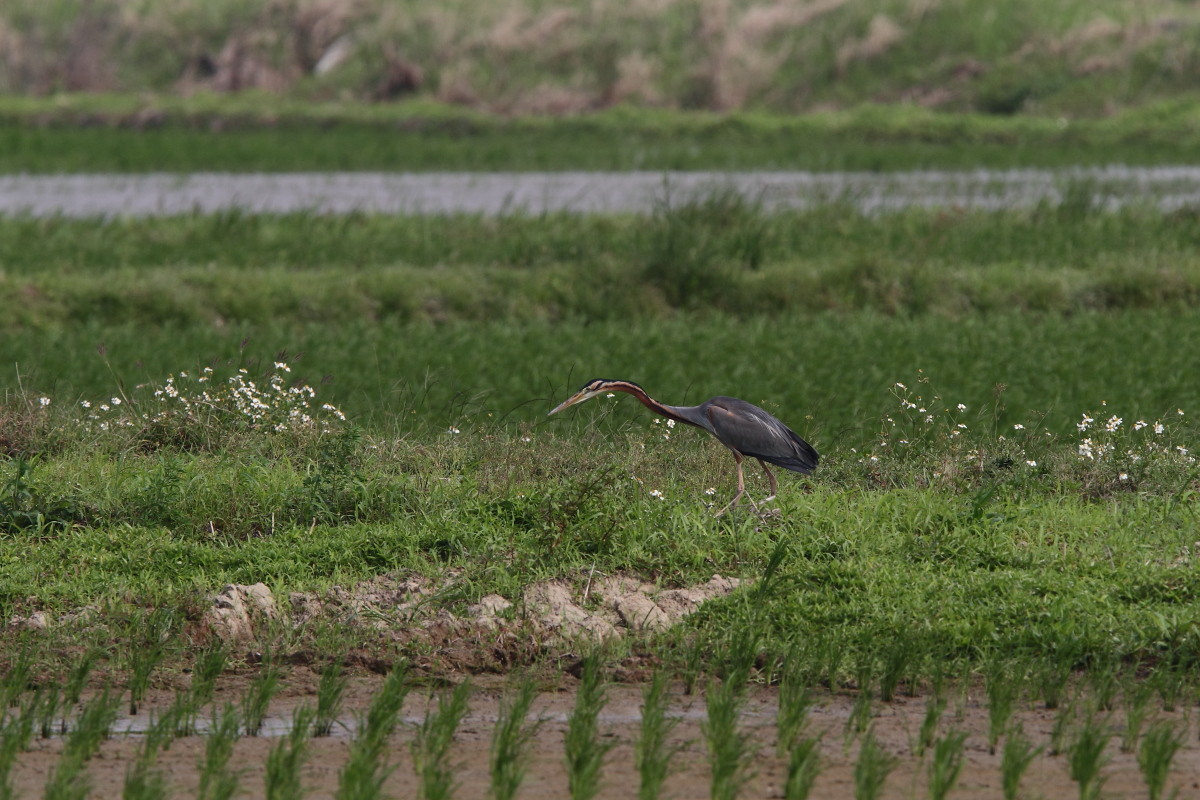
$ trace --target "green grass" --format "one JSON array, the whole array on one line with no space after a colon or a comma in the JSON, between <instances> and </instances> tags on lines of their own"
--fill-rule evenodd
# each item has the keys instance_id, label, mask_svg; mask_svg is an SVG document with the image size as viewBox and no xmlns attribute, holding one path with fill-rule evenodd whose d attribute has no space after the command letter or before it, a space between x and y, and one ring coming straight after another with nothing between
<instances>
[{"instance_id":1,"label":"green grass","mask_svg":"<svg viewBox=\"0 0 1200 800\"><path fill-rule=\"evenodd\" d=\"M683 311L713 311L744 316L866 310L902 315L934 312L953 317L1009 311L1068 312L1158 307L1188 309L1200 304L1200 239L1192 210L1166 214L1138 207L1112 214L1082 206L1004 212L919 210L867 217L835 203L804 211L767 212L753 202L722 192L664 200L649 216L509 215L490 219L467 215L399 216L353 214L348 216L216 214L150 219L85 220L0 218L0 260L7 276L0 295L14 310L1 324L5 330L114 322L220 324L272 320L331 323L363 319L441 323L459 321L659 318Z\"/></svg>"},{"instance_id":2,"label":"green grass","mask_svg":"<svg viewBox=\"0 0 1200 800\"><path fill-rule=\"evenodd\" d=\"M1190 163L1196 150L1195 105L1185 100L1148 107L1101 120L1077 120L1064 127L1056 117L1014 117L926 111L910 107L866 105L849 111L801 115L671 113L625 109L559 119L486 117L423 104L393 107L284 104L266 97L192 103L161 99L147 104L135 97L62 96L49 103L0 97L0 173L391 170L395 171L804 169L817 171L1045 167L1114 163L1141 165ZM165 124L144 127L137 122L148 110L163 114Z\"/></svg>"}]
</instances>

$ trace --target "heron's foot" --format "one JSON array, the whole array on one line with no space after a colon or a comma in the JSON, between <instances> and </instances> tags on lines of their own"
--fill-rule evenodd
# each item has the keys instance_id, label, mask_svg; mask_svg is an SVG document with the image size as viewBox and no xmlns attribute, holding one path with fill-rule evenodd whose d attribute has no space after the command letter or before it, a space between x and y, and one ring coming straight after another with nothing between
<instances>
[{"instance_id":1,"label":"heron's foot","mask_svg":"<svg viewBox=\"0 0 1200 800\"><path fill-rule=\"evenodd\" d=\"M737 493L728 505L715 513L714 517L720 517L738 505L742 497L746 494L744 490ZM753 506L753 501L750 502Z\"/></svg>"}]
</instances>

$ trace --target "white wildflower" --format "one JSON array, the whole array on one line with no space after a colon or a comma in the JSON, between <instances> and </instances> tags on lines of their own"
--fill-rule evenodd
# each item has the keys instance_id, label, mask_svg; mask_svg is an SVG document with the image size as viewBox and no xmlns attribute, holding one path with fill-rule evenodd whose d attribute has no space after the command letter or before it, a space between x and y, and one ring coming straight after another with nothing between
<instances>
[{"instance_id":1,"label":"white wildflower","mask_svg":"<svg viewBox=\"0 0 1200 800\"><path fill-rule=\"evenodd\" d=\"M461 433L461 430L454 426L450 426L447 431L448 433L456 435Z\"/></svg>"},{"instance_id":2,"label":"white wildflower","mask_svg":"<svg viewBox=\"0 0 1200 800\"><path fill-rule=\"evenodd\" d=\"M716 494L716 490L715 487L708 487L703 493L709 496L712 496Z\"/></svg>"},{"instance_id":3,"label":"white wildflower","mask_svg":"<svg viewBox=\"0 0 1200 800\"><path fill-rule=\"evenodd\" d=\"M664 499L663 493L656 489L650 491L649 494L652 497L662 500Z\"/></svg>"},{"instance_id":4,"label":"white wildflower","mask_svg":"<svg viewBox=\"0 0 1200 800\"><path fill-rule=\"evenodd\" d=\"M960 411L964 411L968 408L965 404L959 403L956 408Z\"/></svg>"},{"instance_id":5,"label":"white wildflower","mask_svg":"<svg viewBox=\"0 0 1200 800\"><path fill-rule=\"evenodd\" d=\"M1037 464L1036 460L1026 460L1026 462L1027 466L1031 467L1035 467L1038 465Z\"/></svg>"},{"instance_id":6,"label":"white wildflower","mask_svg":"<svg viewBox=\"0 0 1200 800\"><path fill-rule=\"evenodd\" d=\"M1094 460L1094 450L1092 441L1088 438L1083 440L1078 446L1078 452L1080 457L1084 457L1090 460Z\"/></svg>"},{"instance_id":7,"label":"white wildflower","mask_svg":"<svg viewBox=\"0 0 1200 800\"><path fill-rule=\"evenodd\" d=\"M1115 432L1123 422L1123 419L1114 415L1106 423L1106 430L1109 432Z\"/></svg>"},{"instance_id":8,"label":"white wildflower","mask_svg":"<svg viewBox=\"0 0 1200 800\"><path fill-rule=\"evenodd\" d=\"M676 422L672 419L668 419L666 423L668 428L672 428L675 427Z\"/></svg>"},{"instance_id":9,"label":"white wildflower","mask_svg":"<svg viewBox=\"0 0 1200 800\"><path fill-rule=\"evenodd\" d=\"M285 372L291 372L290 367L286 363L282 362L274 362L275 369L284 371Z\"/></svg>"},{"instance_id":10,"label":"white wildflower","mask_svg":"<svg viewBox=\"0 0 1200 800\"><path fill-rule=\"evenodd\" d=\"M606 394L607 399L608 398L612 398L615 397L615 393L610 392Z\"/></svg>"},{"instance_id":11,"label":"white wildflower","mask_svg":"<svg viewBox=\"0 0 1200 800\"><path fill-rule=\"evenodd\" d=\"M1077 429L1081 432L1086 431L1094 420L1094 419L1085 413L1082 417L1081 421L1077 424Z\"/></svg>"},{"instance_id":12,"label":"white wildflower","mask_svg":"<svg viewBox=\"0 0 1200 800\"><path fill-rule=\"evenodd\" d=\"M1164 431L1164 425L1160 422L1156 422L1153 427L1154 433L1157 434L1162 434Z\"/></svg>"},{"instance_id":13,"label":"white wildflower","mask_svg":"<svg viewBox=\"0 0 1200 800\"><path fill-rule=\"evenodd\" d=\"M961 429L965 429L969 426L963 423L957 423L957 428Z\"/></svg>"},{"instance_id":14,"label":"white wildflower","mask_svg":"<svg viewBox=\"0 0 1200 800\"><path fill-rule=\"evenodd\" d=\"M1189 451L1186 447L1181 446L1177 446L1176 449L1181 455L1187 455Z\"/></svg>"},{"instance_id":15,"label":"white wildflower","mask_svg":"<svg viewBox=\"0 0 1200 800\"><path fill-rule=\"evenodd\" d=\"M897 382L894 384L894 388L898 388L903 390L907 390L907 388L903 383Z\"/></svg>"},{"instance_id":16,"label":"white wildflower","mask_svg":"<svg viewBox=\"0 0 1200 800\"><path fill-rule=\"evenodd\" d=\"M81 406L85 409L91 408L91 402L86 400L81 401ZM160 391L155 393L156 396L160 394Z\"/></svg>"},{"instance_id":17,"label":"white wildflower","mask_svg":"<svg viewBox=\"0 0 1200 800\"><path fill-rule=\"evenodd\" d=\"M1016 430L1021 430L1025 429L1025 425L1018 423L1013 425L1013 429Z\"/></svg>"},{"instance_id":18,"label":"white wildflower","mask_svg":"<svg viewBox=\"0 0 1200 800\"><path fill-rule=\"evenodd\" d=\"M122 403L121 398L117 397L112 397L110 401L113 407L118 406Z\"/></svg>"},{"instance_id":19,"label":"white wildflower","mask_svg":"<svg viewBox=\"0 0 1200 800\"><path fill-rule=\"evenodd\" d=\"M1123 481L1127 481L1129 476L1126 472L1120 472L1118 476L1119 480Z\"/></svg>"},{"instance_id":20,"label":"white wildflower","mask_svg":"<svg viewBox=\"0 0 1200 800\"><path fill-rule=\"evenodd\" d=\"M1136 431L1140 430L1143 428L1147 427L1147 423L1143 420L1140 419L1134 422L1133 429Z\"/></svg>"},{"instance_id":21,"label":"white wildflower","mask_svg":"<svg viewBox=\"0 0 1200 800\"><path fill-rule=\"evenodd\" d=\"M109 410L109 408L110 408L108 404L101 404L99 407L100 410L105 412Z\"/></svg>"},{"instance_id":22,"label":"white wildflower","mask_svg":"<svg viewBox=\"0 0 1200 800\"><path fill-rule=\"evenodd\" d=\"M38 402L41 407L45 407L51 405L51 398L45 396L40 397Z\"/></svg>"}]
</instances>

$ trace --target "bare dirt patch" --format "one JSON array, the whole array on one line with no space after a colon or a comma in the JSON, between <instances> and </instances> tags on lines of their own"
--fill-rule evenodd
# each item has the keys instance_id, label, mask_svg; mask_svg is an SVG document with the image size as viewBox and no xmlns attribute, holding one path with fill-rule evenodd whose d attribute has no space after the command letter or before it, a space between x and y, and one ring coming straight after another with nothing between
<instances>
[{"instance_id":1,"label":"bare dirt patch","mask_svg":"<svg viewBox=\"0 0 1200 800\"><path fill-rule=\"evenodd\" d=\"M246 645L270 633L271 626L281 623L297 628L323 621L359 631L364 639L382 639L396 644L417 645L422 661L416 665L425 672L488 671L520 661L530 654L564 650L581 641L607 641L631 634L662 632L698 609L706 601L729 594L744 583L741 579L717 576L694 586L664 589L630 576L605 576L579 583L551 579L527 585L519 597L507 598L494 593L455 611L455 582L453 576L440 582L417 576L383 575L350 587L335 586L324 592L292 593L286 602L279 602L264 584L230 584L214 596L203 622L210 632L232 646Z\"/></svg>"},{"instance_id":2,"label":"bare dirt patch","mask_svg":"<svg viewBox=\"0 0 1200 800\"><path fill-rule=\"evenodd\" d=\"M545 690L530 715L543 720L533 747L533 761L520 796L526 798L560 798L569 795L563 760L563 735L574 700L574 679L563 678L564 686ZM912 750L926 706L923 698L904 698L877 705L872 721L879 743L900 762L886 782L883 798L925 797L928 754L922 761ZM847 798L854 796L854 768L860 743L846 745L845 730L854 700L852 693L821 693L811 714L808 735L822 735L821 752L823 767L812 797ZM1000 755L987 753L987 711L981 690L952 699L941 728L968 732L965 763L954 797L966 800L1001 797ZM488 794L488 747L505 681L485 678L478 681L470 712L458 732L453 751L458 764L459 798L481 798ZM603 737L616 743L606 762L601 798L629 798L635 793L638 781L633 752L640 720L641 690L639 686L615 685L600 721ZM302 667L291 673L285 690L273 704L263 736L241 738L236 745L232 766L241 770L242 797L263 797L264 759L299 703L315 703L316 675ZM347 690L345 722L332 736L312 740L303 773L308 798L332 798L336 792L339 770L346 761L356 715L363 712L383 679L371 676L354 678ZM673 739L682 746L665 798L707 797L710 777L701 726L706 712L702 695L685 695L677 686L670 712L681 720ZM115 734L88 765L93 797L119 797L127 768L143 743L139 731L174 698L170 691L153 693L138 717L121 717ZM742 797L781 797L786 765L774 753L777 694L773 689L751 690L740 722L758 747L753 776ZM384 787L390 797L416 797L418 787L408 746L430 700L423 691L415 690L406 703L403 722L393 737L388 759L396 768ZM196 765L204 750L203 734L176 740L158 759L173 796L193 796L198 780ZM62 747L61 739L37 740L32 751L20 756L12 774L17 796L38 796L52 773ZM1074 797L1079 790L1069 777L1066 756L1037 756L1022 783L1023 797ZM1104 770L1106 797L1144 797L1145 789L1134 755L1119 752L1116 738L1109 745L1110 762ZM1193 729L1176 759L1168 786L1181 786L1180 796L1193 797L1200 788L1200 747ZM1039 747L1049 743L1055 712L1024 707L1017 715L1028 737ZM227 676L219 689L216 703L237 702L245 680ZM1186 725L1183 712L1161 715ZM1118 713L1109 722L1116 733L1123 723Z\"/></svg>"}]
</instances>

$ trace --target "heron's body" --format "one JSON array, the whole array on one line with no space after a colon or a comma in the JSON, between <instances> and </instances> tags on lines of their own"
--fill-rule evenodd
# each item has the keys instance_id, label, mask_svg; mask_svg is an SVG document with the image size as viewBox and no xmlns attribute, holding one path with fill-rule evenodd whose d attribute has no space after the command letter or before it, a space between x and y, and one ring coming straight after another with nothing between
<instances>
[{"instance_id":1,"label":"heron's body","mask_svg":"<svg viewBox=\"0 0 1200 800\"><path fill-rule=\"evenodd\" d=\"M818 464L819 456L816 450L777 418L759 407L740 399L722 396L714 397L696 406L670 406L654 400L637 383L621 380L595 379L587 383L580 391L551 411L552 414L602 393L623 392L633 395L645 406L661 416L706 430L733 453L737 465L738 491L728 508L736 504L745 493L742 461L745 456L759 460L770 482L771 494L762 503L774 498L777 490L777 482L767 463L805 474L811 474Z\"/></svg>"}]
</instances>

